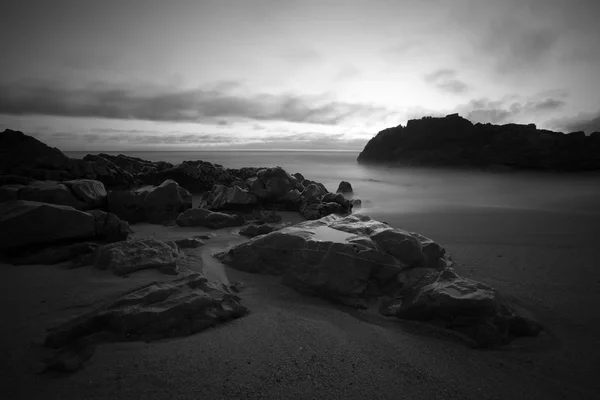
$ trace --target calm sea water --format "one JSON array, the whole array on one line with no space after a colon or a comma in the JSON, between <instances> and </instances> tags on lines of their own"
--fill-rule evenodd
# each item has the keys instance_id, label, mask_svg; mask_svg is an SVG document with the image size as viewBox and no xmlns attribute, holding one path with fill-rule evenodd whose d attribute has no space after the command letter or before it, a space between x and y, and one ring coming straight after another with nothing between
<instances>
[{"instance_id":1,"label":"calm sea water","mask_svg":"<svg viewBox=\"0 0 600 400\"><path fill-rule=\"evenodd\" d=\"M416 168L391 168L359 165L356 161L358 152L256 151L167 151L163 152L126 152L131 156L153 161L166 161L176 164L186 160L203 160L233 168L249 166L261 167L280 166L291 173L300 172L308 179L322 182L331 191L335 191L341 180L349 181L354 188L355 196L362 199L365 204L366 211L379 214L446 209L454 207L493 207L552 210L573 212L600 213L600 175L596 173L574 174L559 174L520 172L497 173L446 169ZM87 152L64 152L71 157L82 158ZM115 155L119 152L105 152Z\"/></svg>"}]
</instances>

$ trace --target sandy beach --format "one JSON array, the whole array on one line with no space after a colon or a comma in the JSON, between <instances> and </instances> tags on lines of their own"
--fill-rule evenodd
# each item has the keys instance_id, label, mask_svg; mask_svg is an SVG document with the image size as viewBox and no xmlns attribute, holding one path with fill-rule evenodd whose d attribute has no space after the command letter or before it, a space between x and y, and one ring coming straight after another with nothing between
<instances>
[{"instance_id":1,"label":"sandy beach","mask_svg":"<svg viewBox=\"0 0 600 400\"><path fill-rule=\"evenodd\" d=\"M435 212L383 213L370 215L397 227L422 233L444 245L458 263L458 273L491 284L506 295L514 297L549 329L538 338L520 339L500 350L472 350L455 336L419 323L401 321L366 311L358 311L301 295L279 283L278 278L243 273L221 265L209 255L244 239L231 228L214 231L218 235L190 256L184 267L199 270L216 279L243 282L240 298L251 311L247 316L188 337L148 343L139 342L102 344L82 371L66 376L39 375L35 373L39 352L35 344L48 328L98 305L104 299L140 285L166 277L155 271L139 271L124 279L91 267L69 270L56 266L4 266L0 292L2 313L0 382L6 399L104 399L127 398L168 399L360 399L590 399L599 396L600 386L595 373L600 369L600 274L596 267L596 252L600 244L600 214L580 212L556 212L493 208L455 207ZM158 238L184 237L207 231L203 228L164 227L159 225L134 224L135 236L154 235ZM298 222L296 214L283 213L287 221Z\"/></svg>"}]
</instances>

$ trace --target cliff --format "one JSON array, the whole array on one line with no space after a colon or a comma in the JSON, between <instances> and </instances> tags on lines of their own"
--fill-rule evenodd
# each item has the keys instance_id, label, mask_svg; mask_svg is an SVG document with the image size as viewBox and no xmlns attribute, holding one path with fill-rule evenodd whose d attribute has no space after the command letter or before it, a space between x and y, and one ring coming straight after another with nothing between
<instances>
[{"instance_id":1,"label":"cliff","mask_svg":"<svg viewBox=\"0 0 600 400\"><path fill-rule=\"evenodd\" d=\"M408 121L406 125L383 130L370 140L358 157L358 163L382 163L400 165L443 166L475 166L504 165L517 168L558 170L571 171L600 169L600 131L587 136L583 132L563 133L537 129L535 125L508 124L502 125L473 123L455 113L441 118L427 117Z\"/></svg>"}]
</instances>

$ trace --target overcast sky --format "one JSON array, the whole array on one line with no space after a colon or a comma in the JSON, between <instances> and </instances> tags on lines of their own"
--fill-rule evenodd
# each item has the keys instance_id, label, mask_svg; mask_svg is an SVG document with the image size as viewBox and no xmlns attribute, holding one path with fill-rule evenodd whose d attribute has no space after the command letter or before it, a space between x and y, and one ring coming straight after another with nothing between
<instances>
[{"instance_id":1,"label":"overcast sky","mask_svg":"<svg viewBox=\"0 0 600 400\"><path fill-rule=\"evenodd\" d=\"M380 129L406 123L407 119L457 112L475 122L509 123L536 123L538 127L563 131L600 131L600 0L189 0L95 0L53 1L6 0L1 2L0 128L20 129L64 150L179 149L214 148L292 148L359 149Z\"/></svg>"}]
</instances>

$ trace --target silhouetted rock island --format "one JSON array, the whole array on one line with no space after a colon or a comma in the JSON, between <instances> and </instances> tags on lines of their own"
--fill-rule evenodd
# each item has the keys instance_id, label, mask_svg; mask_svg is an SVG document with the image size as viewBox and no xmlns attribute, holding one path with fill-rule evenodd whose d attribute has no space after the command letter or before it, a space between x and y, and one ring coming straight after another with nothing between
<instances>
[{"instance_id":1,"label":"silhouetted rock island","mask_svg":"<svg viewBox=\"0 0 600 400\"><path fill-rule=\"evenodd\" d=\"M509 124L501 125L473 123L457 114L452 114L442 118L431 117L409 120L405 126L401 125L383 130L370 140L358 157L358 163L381 163L397 165L428 166L474 166L478 167L505 166L516 168L567 171L594 170L600 169L600 131L587 136L582 131L565 134L548 130L537 129L535 124Z\"/></svg>"}]
</instances>

